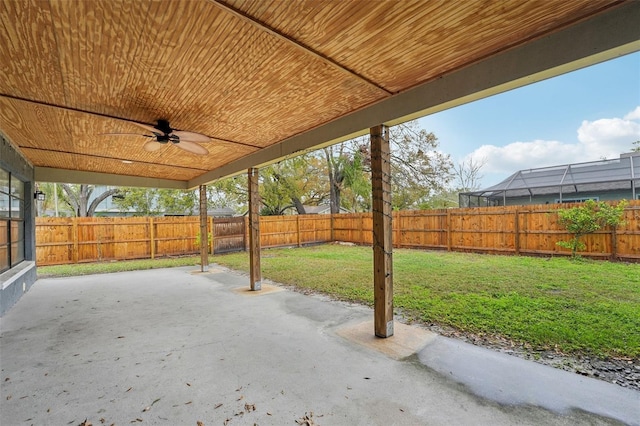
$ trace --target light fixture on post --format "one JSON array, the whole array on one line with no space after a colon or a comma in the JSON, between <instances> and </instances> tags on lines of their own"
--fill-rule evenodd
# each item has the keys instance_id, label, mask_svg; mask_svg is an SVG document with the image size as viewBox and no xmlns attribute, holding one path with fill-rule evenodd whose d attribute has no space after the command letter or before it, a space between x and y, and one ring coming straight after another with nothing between
<instances>
[{"instance_id":1,"label":"light fixture on post","mask_svg":"<svg viewBox=\"0 0 640 426\"><path fill-rule=\"evenodd\" d=\"M36 190L34 194L34 199L36 199L38 201L44 201L46 197L45 193L39 190Z\"/></svg>"}]
</instances>

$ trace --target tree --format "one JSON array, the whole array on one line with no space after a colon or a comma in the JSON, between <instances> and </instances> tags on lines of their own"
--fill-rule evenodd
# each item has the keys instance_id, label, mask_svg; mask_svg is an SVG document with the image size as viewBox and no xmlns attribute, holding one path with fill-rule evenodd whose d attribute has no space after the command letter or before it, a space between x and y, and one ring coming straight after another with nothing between
<instances>
[{"instance_id":1,"label":"tree","mask_svg":"<svg viewBox=\"0 0 640 426\"><path fill-rule=\"evenodd\" d=\"M114 199L114 203L124 212L131 212L137 216L153 216L161 214L188 215L192 215L197 212L198 200L198 196L195 191L172 189L140 188L126 187L120 190L119 196Z\"/></svg>"},{"instance_id":2,"label":"tree","mask_svg":"<svg viewBox=\"0 0 640 426\"><path fill-rule=\"evenodd\" d=\"M640 140L636 141L631 144L635 146L630 150L633 152L640 152Z\"/></svg>"},{"instance_id":3,"label":"tree","mask_svg":"<svg viewBox=\"0 0 640 426\"><path fill-rule=\"evenodd\" d=\"M99 204L110 196L118 193L119 189L115 188L107 189L103 192L91 200L91 196L95 188L95 185L60 184L65 194L64 200L71 208L77 217L90 217L94 215L95 211Z\"/></svg>"},{"instance_id":4,"label":"tree","mask_svg":"<svg viewBox=\"0 0 640 426\"><path fill-rule=\"evenodd\" d=\"M604 227L609 226L615 230L622 222L625 207L629 203L625 200L621 200L617 205L611 205L604 202L597 202L593 200L588 200L582 205L567 209L562 209L558 210L559 224L565 228L573 237L568 241L559 241L556 244L564 248L571 249L573 259L577 257L577 252L586 249L585 245L581 240L583 236L594 232Z\"/></svg>"},{"instance_id":5,"label":"tree","mask_svg":"<svg viewBox=\"0 0 640 426\"><path fill-rule=\"evenodd\" d=\"M446 189L452 178L451 170L453 165L449 155L441 152L436 135L423 129L418 129L417 122L414 121L390 128L392 203L394 210L418 209L434 195Z\"/></svg>"},{"instance_id":6,"label":"tree","mask_svg":"<svg viewBox=\"0 0 640 426\"><path fill-rule=\"evenodd\" d=\"M480 189L481 181L483 177L481 170L487 162L486 158L478 161L471 158L452 166L453 178L456 184L455 189L458 192L468 192Z\"/></svg>"}]
</instances>

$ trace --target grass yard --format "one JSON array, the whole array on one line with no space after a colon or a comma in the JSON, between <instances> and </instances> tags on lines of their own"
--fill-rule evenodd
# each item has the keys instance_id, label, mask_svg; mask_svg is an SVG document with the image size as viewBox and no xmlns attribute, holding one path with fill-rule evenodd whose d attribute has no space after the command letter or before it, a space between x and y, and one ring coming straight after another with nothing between
<instances>
[{"instance_id":1,"label":"grass yard","mask_svg":"<svg viewBox=\"0 0 640 426\"><path fill-rule=\"evenodd\" d=\"M409 318L429 324L433 323L450 326L465 332L500 336L530 346L533 350L553 349L569 354L586 354L640 359L640 265L597 261L572 261L566 258L539 258L422 251L397 249L394 253L394 304ZM370 247L347 246L329 244L305 248L263 250L261 263L264 277L274 281L328 294L338 299L373 304L372 251ZM39 267L39 276L65 276L179 266L199 265L199 257L178 258ZM249 271L248 252L211 256L211 261L237 270Z\"/></svg>"},{"instance_id":2,"label":"grass yard","mask_svg":"<svg viewBox=\"0 0 640 426\"><path fill-rule=\"evenodd\" d=\"M394 305L410 318L428 323L444 324L466 332L497 335L522 343L527 343L534 349L553 349L569 354L578 353L629 358L640 358L640 265L597 261L572 261L566 258L540 258L423 251L396 249L394 253ZM372 251L370 247L353 247L332 244L298 249L281 249L263 250L261 264L264 277L275 281L325 293L339 299L373 304ZM248 253L237 253L213 257L215 262L233 269L248 271Z\"/></svg>"}]
</instances>

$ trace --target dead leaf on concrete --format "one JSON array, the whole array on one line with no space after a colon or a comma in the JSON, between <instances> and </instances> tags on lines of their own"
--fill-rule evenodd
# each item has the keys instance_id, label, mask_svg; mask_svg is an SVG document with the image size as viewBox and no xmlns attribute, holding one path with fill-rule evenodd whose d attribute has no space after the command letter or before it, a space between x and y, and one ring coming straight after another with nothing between
<instances>
[{"instance_id":1,"label":"dead leaf on concrete","mask_svg":"<svg viewBox=\"0 0 640 426\"><path fill-rule=\"evenodd\" d=\"M204 423L201 421L197 421L197 426L204 426Z\"/></svg>"},{"instance_id":2,"label":"dead leaf on concrete","mask_svg":"<svg viewBox=\"0 0 640 426\"><path fill-rule=\"evenodd\" d=\"M224 426L228 425L231 420L231 418L228 418L224 420L223 425Z\"/></svg>"},{"instance_id":3,"label":"dead leaf on concrete","mask_svg":"<svg viewBox=\"0 0 640 426\"><path fill-rule=\"evenodd\" d=\"M241 401L244 397L242 394L236 401Z\"/></svg>"},{"instance_id":4,"label":"dead leaf on concrete","mask_svg":"<svg viewBox=\"0 0 640 426\"><path fill-rule=\"evenodd\" d=\"M190 387L191 387L191 384L187 382L186 385Z\"/></svg>"},{"instance_id":5,"label":"dead leaf on concrete","mask_svg":"<svg viewBox=\"0 0 640 426\"><path fill-rule=\"evenodd\" d=\"M192 401L189 401L184 404L186 405L192 404Z\"/></svg>"},{"instance_id":6,"label":"dead leaf on concrete","mask_svg":"<svg viewBox=\"0 0 640 426\"><path fill-rule=\"evenodd\" d=\"M92 423L86 419L81 423L80 422L79 426L92 426Z\"/></svg>"},{"instance_id":7,"label":"dead leaf on concrete","mask_svg":"<svg viewBox=\"0 0 640 426\"><path fill-rule=\"evenodd\" d=\"M106 421L104 418L100 418L99 421L104 424Z\"/></svg>"},{"instance_id":8,"label":"dead leaf on concrete","mask_svg":"<svg viewBox=\"0 0 640 426\"><path fill-rule=\"evenodd\" d=\"M241 386L235 390L236 392L240 391L243 387L244 386Z\"/></svg>"},{"instance_id":9,"label":"dead leaf on concrete","mask_svg":"<svg viewBox=\"0 0 640 426\"><path fill-rule=\"evenodd\" d=\"M132 387L128 388L125 392L125 393L131 391L132 389Z\"/></svg>"},{"instance_id":10,"label":"dead leaf on concrete","mask_svg":"<svg viewBox=\"0 0 640 426\"><path fill-rule=\"evenodd\" d=\"M152 407L149 406L145 407L142 411L142 412L146 412L150 410L150 408Z\"/></svg>"},{"instance_id":11,"label":"dead leaf on concrete","mask_svg":"<svg viewBox=\"0 0 640 426\"><path fill-rule=\"evenodd\" d=\"M218 409L219 408L224 404L221 403L219 403L215 405L214 408L214 409Z\"/></svg>"},{"instance_id":12,"label":"dead leaf on concrete","mask_svg":"<svg viewBox=\"0 0 640 426\"><path fill-rule=\"evenodd\" d=\"M10 400L12 397L13 396L9 395L6 397L6 400Z\"/></svg>"},{"instance_id":13,"label":"dead leaf on concrete","mask_svg":"<svg viewBox=\"0 0 640 426\"><path fill-rule=\"evenodd\" d=\"M319 426L318 424L314 422L313 417L313 412L308 412L310 413L304 413L306 414L295 422L298 424L304 426Z\"/></svg>"},{"instance_id":14,"label":"dead leaf on concrete","mask_svg":"<svg viewBox=\"0 0 640 426\"><path fill-rule=\"evenodd\" d=\"M10 380L9 376L8 378L7 376L4 381L6 382Z\"/></svg>"},{"instance_id":15,"label":"dead leaf on concrete","mask_svg":"<svg viewBox=\"0 0 640 426\"><path fill-rule=\"evenodd\" d=\"M256 410L255 404L251 404L245 403L245 409L247 412L248 413Z\"/></svg>"}]
</instances>

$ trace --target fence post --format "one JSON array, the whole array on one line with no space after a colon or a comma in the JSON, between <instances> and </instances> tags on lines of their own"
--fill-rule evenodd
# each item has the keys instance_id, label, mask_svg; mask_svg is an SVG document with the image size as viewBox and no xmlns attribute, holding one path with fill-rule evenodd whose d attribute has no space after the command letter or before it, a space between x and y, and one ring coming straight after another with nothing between
<instances>
[{"instance_id":1,"label":"fence post","mask_svg":"<svg viewBox=\"0 0 640 426\"><path fill-rule=\"evenodd\" d=\"M297 242L297 247L301 247L301 243L300 226L300 216L298 215L296 215L296 224ZM314 225L314 230L315 228L315 223Z\"/></svg>"},{"instance_id":2,"label":"fence post","mask_svg":"<svg viewBox=\"0 0 640 426\"><path fill-rule=\"evenodd\" d=\"M79 238L78 229L77 217L73 217L72 220L72 239L73 243L72 254L73 263L79 263L78 242Z\"/></svg>"},{"instance_id":3,"label":"fence post","mask_svg":"<svg viewBox=\"0 0 640 426\"><path fill-rule=\"evenodd\" d=\"M451 211L449 208L447 211L446 221L447 237L447 251L451 251L452 245L451 224Z\"/></svg>"},{"instance_id":4,"label":"fence post","mask_svg":"<svg viewBox=\"0 0 640 426\"><path fill-rule=\"evenodd\" d=\"M149 221L150 241L150 254L151 260L155 258L155 228L154 221L153 217L149 217Z\"/></svg>"},{"instance_id":5,"label":"fence post","mask_svg":"<svg viewBox=\"0 0 640 426\"><path fill-rule=\"evenodd\" d=\"M520 232L519 227L520 229L519 222L519 209L515 208L515 218L514 227L515 237L514 244L515 254L518 255L520 254Z\"/></svg>"},{"instance_id":6,"label":"fence post","mask_svg":"<svg viewBox=\"0 0 640 426\"><path fill-rule=\"evenodd\" d=\"M612 246L611 261L616 261L618 256L617 255L617 242L618 244L617 237L617 230L615 226L614 226L612 227L611 228L611 244Z\"/></svg>"},{"instance_id":7,"label":"fence post","mask_svg":"<svg viewBox=\"0 0 640 426\"><path fill-rule=\"evenodd\" d=\"M215 236L214 235L214 226L213 217L209 216L208 219L209 223L208 223L210 231L209 231L211 235L210 250L211 255L215 254L214 253L215 246L214 241Z\"/></svg>"}]
</instances>

